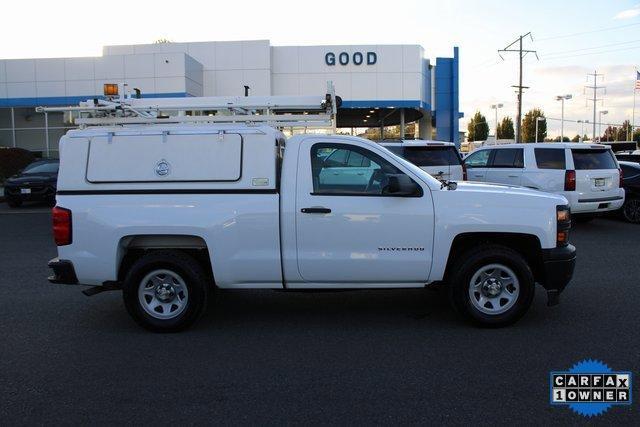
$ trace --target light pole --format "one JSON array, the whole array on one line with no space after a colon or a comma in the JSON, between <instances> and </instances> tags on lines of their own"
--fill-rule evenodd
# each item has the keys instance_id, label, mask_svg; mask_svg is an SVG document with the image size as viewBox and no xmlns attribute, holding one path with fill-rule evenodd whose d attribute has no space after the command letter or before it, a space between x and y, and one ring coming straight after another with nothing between
<instances>
[{"instance_id":1,"label":"light pole","mask_svg":"<svg viewBox=\"0 0 640 427\"><path fill-rule=\"evenodd\" d=\"M536 116L535 134L535 141L537 144L538 140L538 134L539 122L546 120L546 119L547 118L538 116L537 118Z\"/></svg>"},{"instance_id":2,"label":"light pole","mask_svg":"<svg viewBox=\"0 0 640 427\"><path fill-rule=\"evenodd\" d=\"M497 143L498 136L497 132L498 120L498 109L503 107L503 104L501 103L497 103L499 104L494 104L490 106L490 108L495 110L495 139Z\"/></svg>"},{"instance_id":3,"label":"light pole","mask_svg":"<svg viewBox=\"0 0 640 427\"><path fill-rule=\"evenodd\" d=\"M601 142L602 130L601 132L602 119L602 115L604 115L608 114L608 110L603 110L599 112L599 137L598 141Z\"/></svg>"},{"instance_id":4,"label":"light pole","mask_svg":"<svg viewBox=\"0 0 640 427\"><path fill-rule=\"evenodd\" d=\"M561 137L560 141L564 143L564 101L572 98L572 94L565 94L567 95L562 95L556 96L556 100L562 101L561 102Z\"/></svg>"}]
</instances>

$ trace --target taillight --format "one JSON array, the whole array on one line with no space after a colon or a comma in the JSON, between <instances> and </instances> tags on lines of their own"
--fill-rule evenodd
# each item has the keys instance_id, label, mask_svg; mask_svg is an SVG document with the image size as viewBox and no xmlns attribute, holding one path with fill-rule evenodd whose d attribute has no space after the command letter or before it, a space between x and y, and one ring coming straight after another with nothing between
<instances>
[{"instance_id":1,"label":"taillight","mask_svg":"<svg viewBox=\"0 0 640 427\"><path fill-rule=\"evenodd\" d=\"M566 170L565 173L564 191L575 191L576 189L576 171L574 170Z\"/></svg>"},{"instance_id":2,"label":"taillight","mask_svg":"<svg viewBox=\"0 0 640 427\"><path fill-rule=\"evenodd\" d=\"M467 179L467 169L465 164L463 162L462 165L462 169L463 177L463 181L466 181Z\"/></svg>"},{"instance_id":3,"label":"taillight","mask_svg":"<svg viewBox=\"0 0 640 427\"><path fill-rule=\"evenodd\" d=\"M559 247L568 245L569 233L571 226L571 216L569 207L565 205L557 206L556 213L557 234L556 241L556 246Z\"/></svg>"},{"instance_id":4,"label":"taillight","mask_svg":"<svg viewBox=\"0 0 640 427\"><path fill-rule=\"evenodd\" d=\"M52 209L53 234L55 242L57 246L62 246L72 244L72 215L71 210L57 206Z\"/></svg>"},{"instance_id":5,"label":"taillight","mask_svg":"<svg viewBox=\"0 0 640 427\"><path fill-rule=\"evenodd\" d=\"M621 168L618 169L619 173L619 188L623 188L623 172Z\"/></svg>"}]
</instances>

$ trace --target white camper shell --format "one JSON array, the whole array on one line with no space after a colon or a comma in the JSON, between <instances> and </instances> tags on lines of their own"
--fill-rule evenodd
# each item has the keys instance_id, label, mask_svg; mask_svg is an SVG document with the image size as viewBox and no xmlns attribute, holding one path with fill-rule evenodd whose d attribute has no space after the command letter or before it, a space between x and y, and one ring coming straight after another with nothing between
<instances>
[{"instance_id":1,"label":"white camper shell","mask_svg":"<svg viewBox=\"0 0 640 427\"><path fill-rule=\"evenodd\" d=\"M76 167L61 167L58 180L58 190L62 192L69 191L114 190L137 189L144 190L182 188L188 182L189 188L207 190L253 190L257 189L274 190L276 182L276 161L267 162L263 159L275 158L284 141L284 135L274 128L263 125L252 127L230 124L219 124L214 127L195 124L170 124L153 126L137 125L123 127L95 127L70 131L60 141L60 158Z\"/></svg>"}]
</instances>

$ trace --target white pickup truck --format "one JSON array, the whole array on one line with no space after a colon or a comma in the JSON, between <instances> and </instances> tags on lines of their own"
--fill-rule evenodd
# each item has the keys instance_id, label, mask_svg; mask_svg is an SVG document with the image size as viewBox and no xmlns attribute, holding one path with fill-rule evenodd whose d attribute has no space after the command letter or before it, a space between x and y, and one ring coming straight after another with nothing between
<instances>
[{"instance_id":1,"label":"white pickup truck","mask_svg":"<svg viewBox=\"0 0 640 427\"><path fill-rule=\"evenodd\" d=\"M323 289L419 288L445 283L456 311L478 324L493 327L511 324L521 317L532 303L536 282L547 290L549 305L553 305L573 275L576 249L567 242L571 220L565 197L522 188L474 183L440 182L421 169L368 140L351 136L311 134L295 136L287 140L281 131L267 125L234 123L154 123L90 126L68 132L60 141L61 164L53 226L59 256L48 263L55 273L48 279L54 283L91 285L86 294L121 288L128 313L142 326L155 331L176 331L189 327L204 311L208 295L216 289ZM341 156L350 160L336 167L331 160Z\"/></svg>"}]
</instances>

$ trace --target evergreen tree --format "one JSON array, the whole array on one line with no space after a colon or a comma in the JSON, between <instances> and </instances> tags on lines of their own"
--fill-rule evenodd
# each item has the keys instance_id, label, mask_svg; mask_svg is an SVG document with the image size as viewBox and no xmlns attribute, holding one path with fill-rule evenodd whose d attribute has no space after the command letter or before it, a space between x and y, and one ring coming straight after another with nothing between
<instances>
[{"instance_id":1,"label":"evergreen tree","mask_svg":"<svg viewBox=\"0 0 640 427\"><path fill-rule=\"evenodd\" d=\"M467 127L468 131L467 136L468 141L482 141L487 140L489 133L489 127L485 117L478 110L474 115L469 122Z\"/></svg>"},{"instance_id":2,"label":"evergreen tree","mask_svg":"<svg viewBox=\"0 0 640 427\"><path fill-rule=\"evenodd\" d=\"M522 124L522 142L535 142L536 140L535 129L536 131L536 121L538 117L545 118L544 114L542 110L536 108L531 110L525 114ZM538 134L537 141L541 142L545 140L547 133L547 125L546 120L541 120L538 124Z\"/></svg>"},{"instance_id":3,"label":"evergreen tree","mask_svg":"<svg viewBox=\"0 0 640 427\"><path fill-rule=\"evenodd\" d=\"M497 139L515 139L514 123L510 117L504 117L497 127Z\"/></svg>"}]
</instances>

